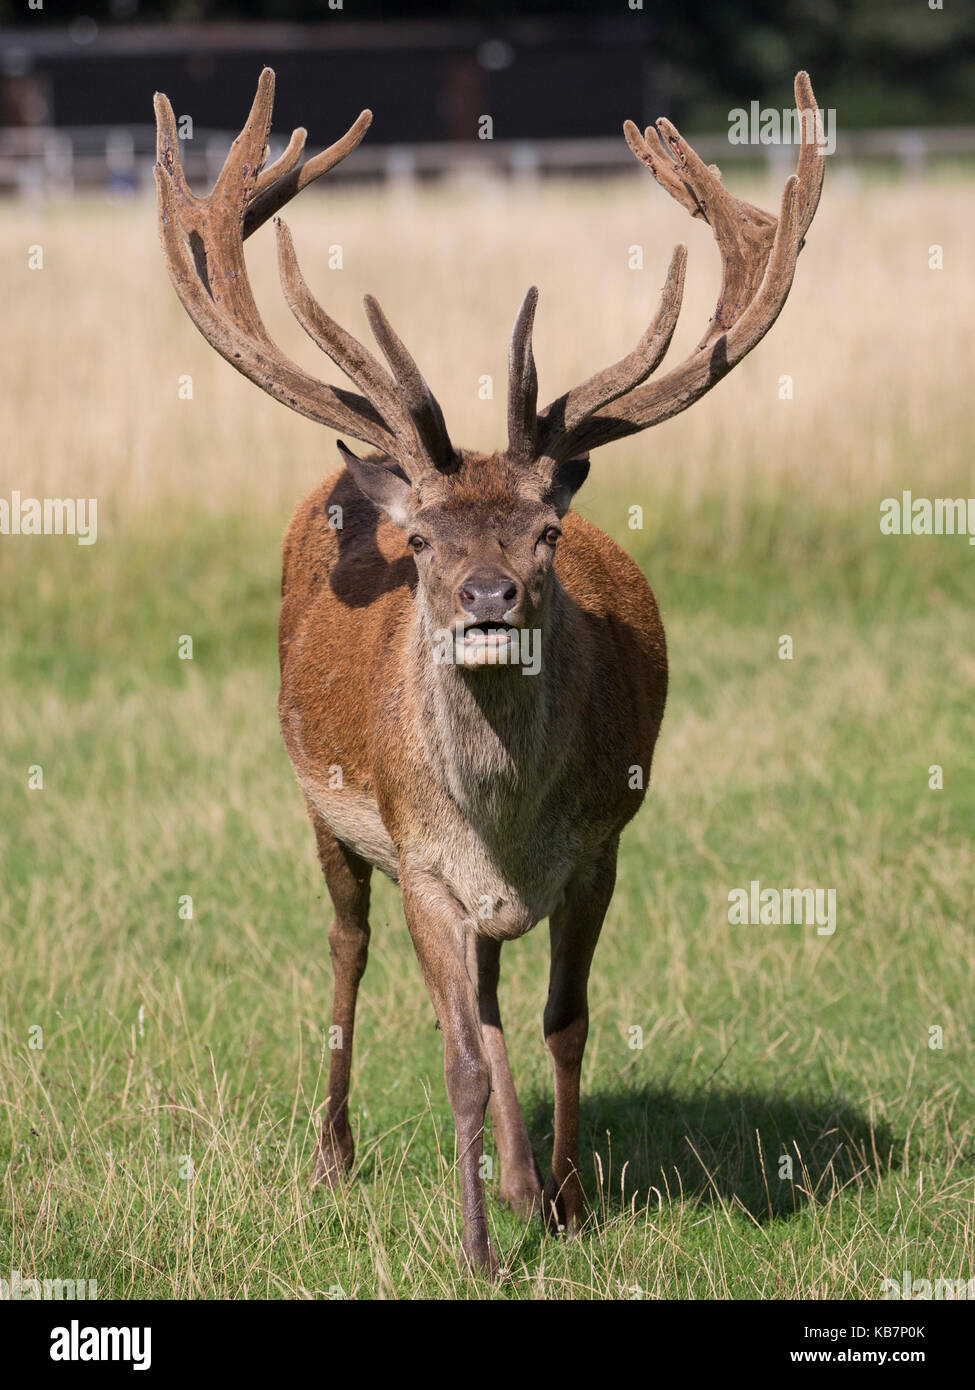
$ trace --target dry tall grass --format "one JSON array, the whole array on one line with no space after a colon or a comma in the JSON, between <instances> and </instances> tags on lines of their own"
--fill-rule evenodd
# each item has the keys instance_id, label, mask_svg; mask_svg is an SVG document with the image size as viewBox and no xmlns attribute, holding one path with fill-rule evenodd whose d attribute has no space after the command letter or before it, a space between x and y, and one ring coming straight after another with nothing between
<instances>
[{"instance_id":1,"label":"dry tall grass","mask_svg":"<svg viewBox=\"0 0 975 1390\"><path fill-rule=\"evenodd\" d=\"M787 308L768 340L700 405L652 434L614 446L597 460L594 482L675 491L689 504L718 488L730 505L759 490L800 487L810 500L869 496L908 479L969 477L973 466L967 443L971 360L975 359L975 282L967 262L975 193L972 184L863 185L828 173L823 203L812 228ZM155 235L153 205L141 200L7 209L0 218L0 249L6 267L7 386L0 408L7 485L46 495L94 495L125 508L174 495L206 508L289 507L336 459L328 434L263 396L218 359L189 324L167 281ZM543 292L535 334L542 395L546 400L631 348L652 312L673 243L689 242L690 270L684 311L671 353L674 361L696 341L714 304L720 274L711 236L638 172L593 189L589 184L461 185L412 194L375 189L308 195L288 212L306 277L332 314L359 336L367 337L360 296L375 292L414 351L443 403L454 438L472 447L497 448L503 441L506 347L514 312L528 283ZM335 381L339 376L291 319L276 282L272 232L264 228L248 246L253 278L272 333L301 363ZM735 189L774 209L779 190L769 185L745 189ZM27 270L27 248L43 245L44 270ZM176 398L180 375L193 376L193 401ZM944 270L929 269L929 247L944 247ZM479 400L478 379L493 377L494 400ZM628 269L629 247L643 247L643 270ZM343 247L343 269L327 268L332 245ZM783 375L793 378L794 400L778 398Z\"/></svg>"}]
</instances>

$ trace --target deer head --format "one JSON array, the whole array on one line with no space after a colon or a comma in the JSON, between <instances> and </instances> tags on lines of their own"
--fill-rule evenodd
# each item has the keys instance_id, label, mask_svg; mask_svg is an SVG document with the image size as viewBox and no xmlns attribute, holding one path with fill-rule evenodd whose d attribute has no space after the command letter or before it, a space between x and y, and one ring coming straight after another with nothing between
<instances>
[{"instance_id":1,"label":"deer head","mask_svg":"<svg viewBox=\"0 0 975 1390\"><path fill-rule=\"evenodd\" d=\"M716 166L706 166L667 119L642 133L629 121L623 131L631 149L670 194L712 229L722 260L722 285L716 309L695 351L659 379L647 382L669 348L681 305L687 249L676 247L655 315L633 351L538 411L532 332L538 294L530 288L516 317L509 353L507 449L489 457L454 448L440 406L375 299L367 295L364 311L386 365L336 323L316 301L300 273L289 228L275 217L280 278L287 302L303 328L358 389L357 393L327 385L304 372L275 346L264 327L248 281L242 242L306 185L326 172L357 147L372 119L366 110L336 144L299 166L306 131L296 129L282 157L265 170L274 85L273 71L264 68L251 111L208 198L192 196L181 173L174 113L165 95L156 94L159 223L166 263L176 292L203 336L238 370L292 409L374 447L376 454L360 460L340 442L349 470L360 490L400 528L417 564L418 593L429 627L458 629L458 654L466 666L491 665L512 629L542 625L550 599L561 519L587 475L591 450L656 424L686 409L721 379L759 342L777 318L790 289L797 257L819 200L824 167L819 115L807 74L795 78L796 103L804 114L797 173L786 182L778 218L726 192Z\"/></svg>"}]
</instances>

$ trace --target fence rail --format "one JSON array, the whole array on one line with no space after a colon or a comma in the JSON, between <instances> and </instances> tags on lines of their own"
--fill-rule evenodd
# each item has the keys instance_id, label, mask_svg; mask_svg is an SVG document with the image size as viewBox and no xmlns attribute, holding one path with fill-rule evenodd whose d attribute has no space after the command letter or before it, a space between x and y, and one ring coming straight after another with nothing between
<instances>
[{"instance_id":1,"label":"fence rail","mask_svg":"<svg viewBox=\"0 0 975 1390\"><path fill-rule=\"evenodd\" d=\"M91 126L71 128L0 128L0 192L42 197L93 189L136 190L151 184L155 149L155 127L142 125L113 127ZM441 142L406 145L363 145L330 175L330 180L382 179L402 182L468 172L527 178L556 174L608 173L631 170L634 162L622 138L614 137L566 140ZM892 161L909 177L919 177L931 161L939 159L975 160L975 126L963 127L874 129L839 133L832 159L844 162ZM697 152L708 162L764 161L776 168L793 159L790 144L731 144L725 134L690 137ZM198 131L182 145L183 164L190 182L212 183L235 136L230 132ZM271 139L271 159L284 149L284 138Z\"/></svg>"}]
</instances>

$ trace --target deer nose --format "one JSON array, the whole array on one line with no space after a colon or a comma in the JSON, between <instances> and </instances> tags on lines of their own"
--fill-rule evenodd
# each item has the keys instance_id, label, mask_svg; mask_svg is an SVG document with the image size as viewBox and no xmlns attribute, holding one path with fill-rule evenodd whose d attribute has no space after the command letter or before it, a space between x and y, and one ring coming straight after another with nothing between
<instances>
[{"instance_id":1,"label":"deer nose","mask_svg":"<svg viewBox=\"0 0 975 1390\"><path fill-rule=\"evenodd\" d=\"M522 592L520 584L512 577L497 570L482 569L474 572L467 577L457 591L458 600L469 619L475 622L503 622L506 614L520 602Z\"/></svg>"}]
</instances>

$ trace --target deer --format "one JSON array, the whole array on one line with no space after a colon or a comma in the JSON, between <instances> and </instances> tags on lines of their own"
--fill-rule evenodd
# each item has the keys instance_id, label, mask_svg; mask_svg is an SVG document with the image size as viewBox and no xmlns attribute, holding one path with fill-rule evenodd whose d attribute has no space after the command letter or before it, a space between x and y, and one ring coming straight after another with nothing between
<instances>
[{"instance_id":1,"label":"deer","mask_svg":"<svg viewBox=\"0 0 975 1390\"><path fill-rule=\"evenodd\" d=\"M611 538L571 507L596 449L672 418L711 391L766 335L785 303L824 179L820 116L807 73L794 79L802 130L796 171L784 185L778 217L732 195L666 118L642 132L628 120L623 134L634 155L677 202L711 227L723 268L718 302L703 337L685 360L650 380L669 347L681 307L687 248L675 248L653 318L634 349L540 409L532 337L538 292L529 288L517 313L509 345L506 447L490 454L454 447L436 397L374 297L364 297L365 315L384 362L330 317L305 283L281 207L355 150L373 118L365 109L339 141L301 163L307 131L299 127L278 159L266 167L274 88L273 70L263 69L249 116L208 196L193 196L182 173L173 107L156 94L158 227L168 275L185 310L209 344L238 371L287 407L368 447L360 457L339 439L340 464L298 505L284 539L279 643L281 731L314 833L334 916L328 935L333 975L332 1025L343 1044L332 1051L313 1181L335 1188L355 1165L348 1097L355 1013L370 942L370 882L376 869L398 884L408 931L441 1034L446 1088L456 1132L462 1265L493 1278L502 1272L490 1235L482 1161L485 1118L490 1115L500 1166L499 1199L526 1218L536 1211L554 1233L577 1234L588 1217L579 1159L580 1076L589 1025L588 983L593 955L614 890L619 836L643 803L667 693L667 646L655 597L640 568ZM543 1182L512 1078L498 1003L501 948L547 918L551 969L542 1027L553 1070L554 1126L550 1172ZM298 323L356 389L327 385L290 360L267 333L249 283L242 243L274 217L281 288Z\"/></svg>"}]
</instances>

